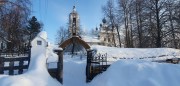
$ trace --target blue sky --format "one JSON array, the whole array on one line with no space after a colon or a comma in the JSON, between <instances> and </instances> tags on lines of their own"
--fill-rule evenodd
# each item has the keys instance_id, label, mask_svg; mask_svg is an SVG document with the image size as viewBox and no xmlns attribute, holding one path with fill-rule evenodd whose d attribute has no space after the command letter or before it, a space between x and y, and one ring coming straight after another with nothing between
<instances>
[{"instance_id":1,"label":"blue sky","mask_svg":"<svg viewBox=\"0 0 180 86\"><path fill-rule=\"evenodd\" d=\"M105 4L107 0L32 0L32 16L36 16L38 20L42 22L44 24L44 28L43 29L48 32L48 37L51 42L55 42L56 35L59 28L61 26L67 27L69 13L71 12L74 5L76 5L76 9L80 16L80 21L82 28L87 30L87 31L93 28L98 27L101 22L102 18L103 18L103 14L101 9L102 5L104 5Z\"/></svg>"}]
</instances>

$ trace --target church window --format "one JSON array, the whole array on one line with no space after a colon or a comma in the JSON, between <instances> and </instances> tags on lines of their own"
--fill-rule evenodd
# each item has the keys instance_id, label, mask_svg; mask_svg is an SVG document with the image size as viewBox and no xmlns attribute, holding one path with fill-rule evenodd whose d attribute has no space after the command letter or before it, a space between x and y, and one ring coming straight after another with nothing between
<instances>
[{"instance_id":1,"label":"church window","mask_svg":"<svg viewBox=\"0 0 180 86\"><path fill-rule=\"evenodd\" d=\"M73 18L73 24L76 25L76 18Z\"/></svg>"},{"instance_id":2,"label":"church window","mask_svg":"<svg viewBox=\"0 0 180 86\"><path fill-rule=\"evenodd\" d=\"M3 49L3 43L1 43L1 49Z\"/></svg>"},{"instance_id":3,"label":"church window","mask_svg":"<svg viewBox=\"0 0 180 86\"><path fill-rule=\"evenodd\" d=\"M109 37L108 40L109 43L111 41Z\"/></svg>"},{"instance_id":4,"label":"church window","mask_svg":"<svg viewBox=\"0 0 180 86\"><path fill-rule=\"evenodd\" d=\"M38 40L37 43L37 45L42 45L42 41Z\"/></svg>"},{"instance_id":5,"label":"church window","mask_svg":"<svg viewBox=\"0 0 180 86\"><path fill-rule=\"evenodd\" d=\"M104 38L104 41L106 41L106 38Z\"/></svg>"}]
</instances>

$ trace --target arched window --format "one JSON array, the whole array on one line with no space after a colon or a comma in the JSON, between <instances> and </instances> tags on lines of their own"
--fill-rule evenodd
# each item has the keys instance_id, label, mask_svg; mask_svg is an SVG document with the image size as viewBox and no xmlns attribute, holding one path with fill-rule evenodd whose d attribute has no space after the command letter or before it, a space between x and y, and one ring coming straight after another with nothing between
<instances>
[{"instance_id":1,"label":"arched window","mask_svg":"<svg viewBox=\"0 0 180 86\"><path fill-rule=\"evenodd\" d=\"M110 38L108 38L108 42L111 42Z\"/></svg>"},{"instance_id":2,"label":"arched window","mask_svg":"<svg viewBox=\"0 0 180 86\"><path fill-rule=\"evenodd\" d=\"M104 41L106 41L106 38L104 38Z\"/></svg>"}]
</instances>

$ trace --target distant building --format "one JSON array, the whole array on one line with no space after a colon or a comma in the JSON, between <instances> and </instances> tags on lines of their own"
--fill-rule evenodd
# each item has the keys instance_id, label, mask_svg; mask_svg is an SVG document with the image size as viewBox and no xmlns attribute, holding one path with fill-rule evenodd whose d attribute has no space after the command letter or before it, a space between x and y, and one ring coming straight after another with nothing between
<instances>
[{"instance_id":1,"label":"distant building","mask_svg":"<svg viewBox=\"0 0 180 86\"><path fill-rule=\"evenodd\" d=\"M100 40L102 45L109 46L114 46L114 41L115 41L117 47L118 39L118 37L116 29L114 28L113 32L112 29L112 25L108 25L105 18L101 21L104 23L100 24L99 33L99 40ZM116 39L113 39L113 34L115 38Z\"/></svg>"},{"instance_id":2,"label":"distant building","mask_svg":"<svg viewBox=\"0 0 180 86\"><path fill-rule=\"evenodd\" d=\"M0 50L2 50L7 48L6 43L7 45L7 42L0 38Z\"/></svg>"},{"instance_id":3,"label":"distant building","mask_svg":"<svg viewBox=\"0 0 180 86\"><path fill-rule=\"evenodd\" d=\"M69 28L70 36L74 36L79 35L80 23L79 25L80 20L79 16L76 10L76 8L77 7L73 6L73 10L69 15Z\"/></svg>"},{"instance_id":4,"label":"distant building","mask_svg":"<svg viewBox=\"0 0 180 86\"><path fill-rule=\"evenodd\" d=\"M99 30L97 27L96 29L93 33L94 36L90 35L92 36L82 36L81 38L90 45L101 45L110 46L114 46L114 42L115 40L116 45L118 41L116 29L114 27L114 31L112 31L112 26L107 24L106 19L103 19L102 21L103 23L101 24ZM75 36L79 36L80 38L80 22L79 24L80 18L76 10L76 8L77 7L73 6L73 10L69 15L69 28L68 28L70 35L70 37ZM113 37L114 35L115 39L113 41Z\"/></svg>"},{"instance_id":5,"label":"distant building","mask_svg":"<svg viewBox=\"0 0 180 86\"><path fill-rule=\"evenodd\" d=\"M0 40L0 50L6 50L7 48L8 41L9 42L11 42L7 40L2 34L1 32L0 35L1 33Z\"/></svg>"}]
</instances>

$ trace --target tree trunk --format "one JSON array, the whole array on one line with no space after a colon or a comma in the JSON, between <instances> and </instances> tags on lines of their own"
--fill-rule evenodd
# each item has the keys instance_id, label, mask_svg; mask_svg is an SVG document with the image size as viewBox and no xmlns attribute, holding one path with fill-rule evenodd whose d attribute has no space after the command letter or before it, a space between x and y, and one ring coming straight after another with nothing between
<instances>
[{"instance_id":1,"label":"tree trunk","mask_svg":"<svg viewBox=\"0 0 180 86\"><path fill-rule=\"evenodd\" d=\"M156 47L159 47L157 48L161 47L161 39L162 41L161 34L161 29L160 25L159 12L158 4L159 0L156 0L156 5L155 6L156 10L155 8L156 14L156 20L157 24L156 22L157 30L157 34L156 43Z\"/></svg>"},{"instance_id":2,"label":"tree trunk","mask_svg":"<svg viewBox=\"0 0 180 86\"><path fill-rule=\"evenodd\" d=\"M121 49L121 40L120 35L119 28L120 27L116 26L117 33L118 35L119 46Z\"/></svg>"},{"instance_id":3,"label":"tree trunk","mask_svg":"<svg viewBox=\"0 0 180 86\"><path fill-rule=\"evenodd\" d=\"M169 17L170 23L172 35L173 40L173 44L174 46L173 47L177 49L177 44L175 38L175 34L173 22L172 17L172 10L170 4L168 5Z\"/></svg>"}]
</instances>

